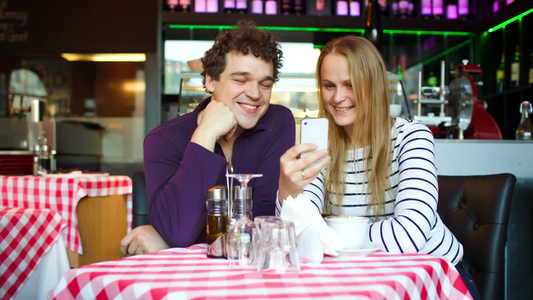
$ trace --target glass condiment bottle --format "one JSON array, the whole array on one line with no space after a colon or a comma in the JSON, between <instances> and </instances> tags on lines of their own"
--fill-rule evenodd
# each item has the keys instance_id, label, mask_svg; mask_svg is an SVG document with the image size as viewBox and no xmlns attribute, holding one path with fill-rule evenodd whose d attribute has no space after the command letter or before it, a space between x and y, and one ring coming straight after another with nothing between
<instances>
[{"instance_id":1,"label":"glass condiment bottle","mask_svg":"<svg viewBox=\"0 0 533 300\"><path fill-rule=\"evenodd\" d=\"M523 101L520 108L521 118L518 129L517 128L516 135L516 139L519 140L532 140L532 135L533 127L532 122L530 118L530 115L533 111L533 110L529 101Z\"/></svg>"},{"instance_id":2,"label":"glass condiment bottle","mask_svg":"<svg viewBox=\"0 0 533 300\"><path fill-rule=\"evenodd\" d=\"M226 258L226 241L228 218L227 211L226 186L216 186L208 189L207 199L206 203L207 207L207 257L214 258Z\"/></svg>"},{"instance_id":3,"label":"glass condiment bottle","mask_svg":"<svg viewBox=\"0 0 533 300\"><path fill-rule=\"evenodd\" d=\"M253 266L257 261L260 238L257 226L252 220L252 192L251 187L245 186L234 186L233 201L232 220L236 219L234 223L229 230L227 236L227 256L230 266Z\"/></svg>"},{"instance_id":4,"label":"glass condiment bottle","mask_svg":"<svg viewBox=\"0 0 533 300\"><path fill-rule=\"evenodd\" d=\"M44 173L47 173L51 171L51 155L47 137L43 132L39 137L39 161L40 165L39 170L40 171Z\"/></svg>"},{"instance_id":5,"label":"glass condiment bottle","mask_svg":"<svg viewBox=\"0 0 533 300\"><path fill-rule=\"evenodd\" d=\"M38 144L34 145L33 156L33 174L34 176L38 176L39 175L40 167L41 167L40 162L40 146L41 145Z\"/></svg>"}]
</instances>

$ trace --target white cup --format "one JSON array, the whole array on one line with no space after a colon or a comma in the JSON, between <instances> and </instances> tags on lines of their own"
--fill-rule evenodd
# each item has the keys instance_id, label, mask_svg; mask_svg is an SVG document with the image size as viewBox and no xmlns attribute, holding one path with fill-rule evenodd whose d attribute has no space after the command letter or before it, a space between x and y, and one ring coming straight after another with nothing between
<instances>
[{"instance_id":1,"label":"white cup","mask_svg":"<svg viewBox=\"0 0 533 300\"><path fill-rule=\"evenodd\" d=\"M390 116L392 117L396 117L400 116L402 108L402 105L398 104L390 104Z\"/></svg>"},{"instance_id":2,"label":"white cup","mask_svg":"<svg viewBox=\"0 0 533 300\"><path fill-rule=\"evenodd\" d=\"M368 228L369 218L365 217L349 216L329 216L325 218L325 220L328 226L337 232L341 237L344 243L343 250L354 250L361 249L365 241L368 234Z\"/></svg>"}]
</instances>

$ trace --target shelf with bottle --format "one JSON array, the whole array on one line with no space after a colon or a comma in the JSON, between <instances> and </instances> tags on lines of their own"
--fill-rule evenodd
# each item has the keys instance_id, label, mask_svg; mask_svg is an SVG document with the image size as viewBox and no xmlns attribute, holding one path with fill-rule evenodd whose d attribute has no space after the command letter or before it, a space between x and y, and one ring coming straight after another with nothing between
<instances>
[{"instance_id":1,"label":"shelf with bottle","mask_svg":"<svg viewBox=\"0 0 533 300\"><path fill-rule=\"evenodd\" d=\"M309 28L317 30L333 28L336 29L358 29L363 30L366 22L366 12L361 11L361 16L318 15L286 15L278 14L274 15L256 14L249 12L230 12L206 13L176 12L162 11L162 21L166 29L172 29L172 25L185 25L196 26L207 25L220 26L222 30L224 26L234 26L240 19L249 19L254 21L258 26L294 28ZM382 20L384 31L402 33L401 31L413 31L404 33L417 33L438 34L443 35L455 32L463 32L465 33L476 32L478 28L478 22L474 20L427 19L413 18L400 18L383 16Z\"/></svg>"}]
</instances>

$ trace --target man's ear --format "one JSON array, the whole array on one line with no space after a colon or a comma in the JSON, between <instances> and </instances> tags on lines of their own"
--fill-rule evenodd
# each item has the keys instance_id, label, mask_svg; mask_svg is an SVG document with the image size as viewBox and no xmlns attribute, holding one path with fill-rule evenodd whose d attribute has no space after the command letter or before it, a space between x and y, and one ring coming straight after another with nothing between
<instances>
[{"instance_id":1,"label":"man's ear","mask_svg":"<svg viewBox=\"0 0 533 300\"><path fill-rule=\"evenodd\" d=\"M208 92L212 94L213 93L215 88L214 89L214 85L215 79L214 78L207 74L206 73L205 83L205 87Z\"/></svg>"}]
</instances>

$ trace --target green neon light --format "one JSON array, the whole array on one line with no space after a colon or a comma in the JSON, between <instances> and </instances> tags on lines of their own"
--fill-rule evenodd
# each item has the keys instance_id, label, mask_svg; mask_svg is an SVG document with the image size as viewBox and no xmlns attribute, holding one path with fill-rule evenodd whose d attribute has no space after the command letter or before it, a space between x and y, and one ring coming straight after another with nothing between
<instances>
[{"instance_id":1,"label":"green neon light","mask_svg":"<svg viewBox=\"0 0 533 300\"><path fill-rule=\"evenodd\" d=\"M533 12L533 8L520 14L512 18L497 25L493 27L488 29L487 32L490 33L494 32L517 20L521 20L522 18L523 17Z\"/></svg>"},{"instance_id":2,"label":"green neon light","mask_svg":"<svg viewBox=\"0 0 533 300\"><path fill-rule=\"evenodd\" d=\"M257 26L257 28L272 31L299 31L322 32L343 32L364 33L364 29L350 28L329 28L307 27L286 27L264 26ZM224 30L229 29L236 28L236 26L222 25L188 25L172 24L168 28L175 29L187 29L191 30L198 29L209 29Z\"/></svg>"},{"instance_id":3,"label":"green neon light","mask_svg":"<svg viewBox=\"0 0 533 300\"><path fill-rule=\"evenodd\" d=\"M437 35L458 36L469 36L470 34L469 32L451 31L431 31L411 30L391 30L385 29L383 32L387 34L402 34L423 35Z\"/></svg>"},{"instance_id":4,"label":"green neon light","mask_svg":"<svg viewBox=\"0 0 533 300\"><path fill-rule=\"evenodd\" d=\"M272 31L297 31L320 32L342 32L357 33L364 34L364 29L354 28L329 28L307 27L288 27L266 26L258 26L258 28L267 30ZM431 31L409 30L384 30L383 32L386 34L403 34L426 35L437 35L460 36L468 36L471 34L468 32L442 31ZM170 24L168 28L175 29L187 29L191 30L198 29L213 29L221 31L228 29L236 28L236 26L230 25L190 25L174 24Z\"/></svg>"},{"instance_id":5,"label":"green neon light","mask_svg":"<svg viewBox=\"0 0 533 300\"><path fill-rule=\"evenodd\" d=\"M471 42L470 38L469 40L465 41L438 54L422 62L423 65L426 65L442 57L447 55L452 52L461 48L471 43Z\"/></svg>"}]
</instances>

